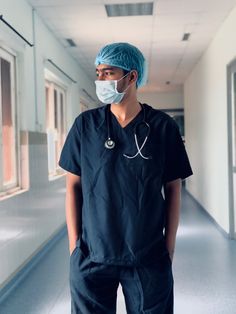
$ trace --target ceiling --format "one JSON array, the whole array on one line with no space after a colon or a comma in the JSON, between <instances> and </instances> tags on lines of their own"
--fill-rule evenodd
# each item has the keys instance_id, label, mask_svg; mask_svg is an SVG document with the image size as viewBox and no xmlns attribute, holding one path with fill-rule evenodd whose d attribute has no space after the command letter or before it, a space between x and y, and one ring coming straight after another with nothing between
<instances>
[{"instance_id":1,"label":"ceiling","mask_svg":"<svg viewBox=\"0 0 236 314\"><path fill-rule=\"evenodd\" d=\"M217 30L236 4L236 0L125 0L28 0L36 10L51 30L69 52L78 62L92 80L95 79L94 59L99 49L107 43L123 41L134 44L144 53L149 65L149 71L148 84L140 90L146 92L160 92L181 90L185 80L209 44ZM105 5L109 4L140 3L153 2L153 15L114 17L107 17ZM182 41L183 33L190 33L190 40ZM77 47L70 47L66 39L71 39L76 43Z\"/></svg>"}]
</instances>

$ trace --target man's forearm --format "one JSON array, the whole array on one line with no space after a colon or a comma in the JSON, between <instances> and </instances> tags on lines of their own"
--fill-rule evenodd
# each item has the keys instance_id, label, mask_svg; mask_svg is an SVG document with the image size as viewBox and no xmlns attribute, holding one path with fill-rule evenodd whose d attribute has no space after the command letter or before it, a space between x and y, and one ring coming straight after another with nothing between
<instances>
[{"instance_id":1,"label":"man's forearm","mask_svg":"<svg viewBox=\"0 0 236 314\"><path fill-rule=\"evenodd\" d=\"M82 194L80 181L76 181L77 177L74 176L70 174L71 175L67 175L66 194L66 220L68 233L70 254L73 251L76 245L76 242L80 235L80 229L79 231L82 202Z\"/></svg>"},{"instance_id":2,"label":"man's forearm","mask_svg":"<svg viewBox=\"0 0 236 314\"><path fill-rule=\"evenodd\" d=\"M174 181L173 181L166 184L165 188L166 210L166 218L165 233L166 245L170 255L171 259L173 259L175 247L177 228L178 230L180 212L181 194L181 180L179 179Z\"/></svg>"},{"instance_id":3,"label":"man's forearm","mask_svg":"<svg viewBox=\"0 0 236 314\"><path fill-rule=\"evenodd\" d=\"M74 197L70 195L67 195L66 198L66 219L68 234L69 244L70 252L71 254L76 245L76 242L79 237L79 233L78 218L78 214L76 208L74 204L75 203L72 198Z\"/></svg>"}]
</instances>

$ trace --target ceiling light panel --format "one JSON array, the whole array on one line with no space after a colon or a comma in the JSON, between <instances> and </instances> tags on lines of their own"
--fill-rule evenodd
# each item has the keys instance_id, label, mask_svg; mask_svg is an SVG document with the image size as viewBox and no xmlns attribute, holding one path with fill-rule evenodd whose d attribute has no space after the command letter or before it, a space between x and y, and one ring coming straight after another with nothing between
<instances>
[{"instance_id":1,"label":"ceiling light panel","mask_svg":"<svg viewBox=\"0 0 236 314\"><path fill-rule=\"evenodd\" d=\"M184 33L182 39L182 41L188 41L190 37L191 34L189 33Z\"/></svg>"},{"instance_id":2,"label":"ceiling light panel","mask_svg":"<svg viewBox=\"0 0 236 314\"><path fill-rule=\"evenodd\" d=\"M70 38L67 38L66 40L70 47L76 47L77 46L75 42Z\"/></svg>"},{"instance_id":3,"label":"ceiling light panel","mask_svg":"<svg viewBox=\"0 0 236 314\"><path fill-rule=\"evenodd\" d=\"M149 2L147 3L136 3L116 4L106 4L105 6L106 12L108 17L112 17L131 16L138 16L149 15L153 15L153 2Z\"/></svg>"}]
</instances>

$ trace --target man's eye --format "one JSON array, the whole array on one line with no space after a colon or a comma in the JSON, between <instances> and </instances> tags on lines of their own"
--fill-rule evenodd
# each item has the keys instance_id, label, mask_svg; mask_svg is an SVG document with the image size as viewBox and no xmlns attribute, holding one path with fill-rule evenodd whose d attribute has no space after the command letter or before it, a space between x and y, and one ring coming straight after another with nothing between
<instances>
[{"instance_id":1,"label":"man's eye","mask_svg":"<svg viewBox=\"0 0 236 314\"><path fill-rule=\"evenodd\" d=\"M113 72L105 72L106 77L107 76L109 76L113 75Z\"/></svg>"}]
</instances>

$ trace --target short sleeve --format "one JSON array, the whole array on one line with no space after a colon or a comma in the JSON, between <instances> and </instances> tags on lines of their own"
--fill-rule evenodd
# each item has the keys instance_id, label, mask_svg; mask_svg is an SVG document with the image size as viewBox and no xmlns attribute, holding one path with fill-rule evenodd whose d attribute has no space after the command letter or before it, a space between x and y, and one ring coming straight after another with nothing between
<instances>
[{"instance_id":1,"label":"short sleeve","mask_svg":"<svg viewBox=\"0 0 236 314\"><path fill-rule=\"evenodd\" d=\"M67 171L79 176L81 176L81 167L80 162L81 156L80 152L81 152L80 146L81 148L81 138L78 125L80 120L76 118L68 134L61 153L59 162L59 166Z\"/></svg>"},{"instance_id":2,"label":"short sleeve","mask_svg":"<svg viewBox=\"0 0 236 314\"><path fill-rule=\"evenodd\" d=\"M193 174L184 144L177 125L175 121L171 118L167 123L166 132L166 141L165 145L166 149L165 168L164 171L164 182L169 182L175 180L179 178L184 179L192 175Z\"/></svg>"}]
</instances>

